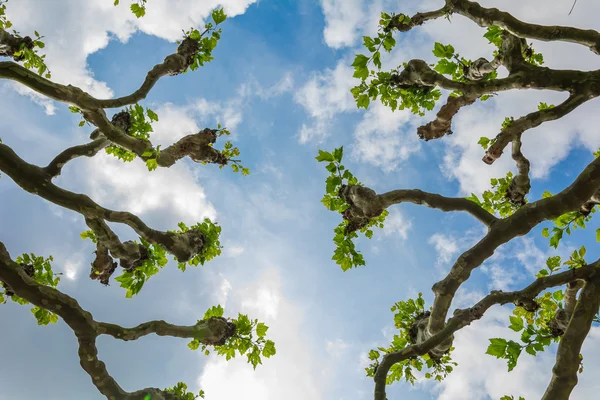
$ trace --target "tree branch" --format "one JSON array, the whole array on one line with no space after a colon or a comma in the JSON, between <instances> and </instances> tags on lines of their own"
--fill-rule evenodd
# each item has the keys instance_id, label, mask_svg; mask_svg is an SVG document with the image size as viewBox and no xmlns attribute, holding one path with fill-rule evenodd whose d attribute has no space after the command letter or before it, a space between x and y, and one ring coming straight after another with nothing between
<instances>
[{"instance_id":1,"label":"tree branch","mask_svg":"<svg viewBox=\"0 0 600 400\"><path fill-rule=\"evenodd\" d=\"M174 255L180 262L185 262L191 259L203 249L204 241L203 235L196 230L190 230L183 233L163 232L155 230L149 227L138 217L132 213L115 211L103 207L99 205L86 195L70 192L58 187L51 182L48 175L40 168L26 162L17 156L11 148L0 143L0 170L7 174L14 182L27 192L37 195L59 206L75 211L88 218L95 218L111 222L126 224L142 237L150 243L162 246L170 253Z\"/></svg>"},{"instance_id":2,"label":"tree branch","mask_svg":"<svg viewBox=\"0 0 600 400\"><path fill-rule=\"evenodd\" d=\"M65 150L59 154L42 170L52 178L59 176L65 164L71 160L83 156L88 157L92 157L111 143L105 137L101 137L93 141L83 145L76 145Z\"/></svg>"},{"instance_id":3,"label":"tree branch","mask_svg":"<svg viewBox=\"0 0 600 400\"><path fill-rule=\"evenodd\" d=\"M399 19L402 14L394 16L388 25L383 31L388 32L394 29L402 32L406 32L413 28L413 27L422 25L424 22L442 17L443 17L449 13L449 8L447 5L435 11L427 12L420 12L411 17L411 21L408 25Z\"/></svg>"},{"instance_id":4,"label":"tree branch","mask_svg":"<svg viewBox=\"0 0 600 400\"><path fill-rule=\"evenodd\" d=\"M580 92L570 95L564 102L557 106L536 111L528 114L512 122L497 135L494 142L486 152L483 161L487 164L491 164L501 156L506 145L527 130L538 126L545 122L560 119L587 101L598 96L598 93L591 93L587 90L585 94Z\"/></svg>"},{"instance_id":5,"label":"tree branch","mask_svg":"<svg viewBox=\"0 0 600 400\"><path fill-rule=\"evenodd\" d=\"M498 304L502 305L510 303L519 304L531 304L536 296L544 290L582 279L588 280L593 279L598 280L600 276L600 260L580 268L571 270L537 279L527 287L519 291L509 292L493 291L473 306L466 309L457 309L443 329L424 342L408 346L399 351L385 354L374 375L375 385L374 400L386 400L386 377L392 365L410 358L425 354L433 349L453 335L458 330L483 317L484 313L492 306Z\"/></svg>"},{"instance_id":6,"label":"tree branch","mask_svg":"<svg viewBox=\"0 0 600 400\"><path fill-rule=\"evenodd\" d=\"M518 236L523 236L544 220L554 219L567 212L579 209L600 187L600 158L597 158L588 165L571 185L557 195L524 205L510 217L496 221L485 236L474 246L459 256L447 276L432 287L435 296L428 327L433 334L445 328L445 320L453 298L460 285L469 278L471 272L491 256L498 247Z\"/></svg>"},{"instance_id":7,"label":"tree branch","mask_svg":"<svg viewBox=\"0 0 600 400\"><path fill-rule=\"evenodd\" d=\"M424 192L420 190L395 190L390 192L385 193L378 196L385 208L395 204L406 202L423 205L443 211L463 211L469 213L490 228L498 219L494 216L473 202L463 198L451 198L432 193Z\"/></svg>"},{"instance_id":8,"label":"tree branch","mask_svg":"<svg viewBox=\"0 0 600 400\"><path fill-rule=\"evenodd\" d=\"M495 8L485 8L474 2L466 0L446 0L446 5L451 11L462 15L470 19L482 27L497 26L507 30L516 36L544 41L562 41L580 44L589 47L595 54L600 54L600 33L594 30L585 30L571 27L561 26L548 26L526 23L514 17L510 14L499 10Z\"/></svg>"},{"instance_id":9,"label":"tree branch","mask_svg":"<svg viewBox=\"0 0 600 400\"><path fill-rule=\"evenodd\" d=\"M477 99L477 97L465 96L456 97L454 96L449 96L446 104L443 105L436 115L436 119L418 128L417 133L420 139L424 139L426 141L439 138L452 133L451 127L452 119L459 111L463 107L473 104Z\"/></svg>"},{"instance_id":10,"label":"tree branch","mask_svg":"<svg viewBox=\"0 0 600 400\"><path fill-rule=\"evenodd\" d=\"M147 394L151 394L153 400L179 400L175 396L155 388L149 388L130 393L123 390L107 371L106 366L97 356L96 338L100 335L107 334L123 340L133 340L150 333L155 333L162 336L169 336L194 338L207 345L217 345L235 334L236 326L222 318L214 318L204 321L199 321L196 325L189 327L183 327L169 324L163 321L151 321L134 328L124 328L117 325L95 321L90 313L82 308L75 299L51 287L41 285L27 275L25 271L15 262L11 258L3 243L0 241L0 280L8 285L18 296L39 307L50 311L60 316L73 331L78 340L79 346L78 352L81 366L88 374L99 391L109 399L114 400L144 400Z\"/></svg>"},{"instance_id":11,"label":"tree branch","mask_svg":"<svg viewBox=\"0 0 600 400\"><path fill-rule=\"evenodd\" d=\"M579 356L584 340L588 334L595 316L600 306L600 276L596 276L595 278L587 281L582 290L581 295L565 332L558 346L556 357L556 362L553 368L553 376L542 400L568 400L571 393L578 381L577 375L581 360Z\"/></svg>"},{"instance_id":12,"label":"tree branch","mask_svg":"<svg viewBox=\"0 0 600 400\"><path fill-rule=\"evenodd\" d=\"M529 175L530 167L530 161L522 154L521 149L522 144L519 135L513 140L512 149L512 158L516 163L518 171L517 175L513 177L507 192L507 196L512 203L516 205L521 206L525 204L525 197L529 192L531 187Z\"/></svg>"}]
</instances>

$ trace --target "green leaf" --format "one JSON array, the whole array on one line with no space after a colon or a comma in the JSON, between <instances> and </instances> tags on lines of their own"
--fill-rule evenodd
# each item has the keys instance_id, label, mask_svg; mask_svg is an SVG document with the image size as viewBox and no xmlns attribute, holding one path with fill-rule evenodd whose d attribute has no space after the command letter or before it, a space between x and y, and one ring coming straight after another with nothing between
<instances>
[{"instance_id":1,"label":"green leaf","mask_svg":"<svg viewBox=\"0 0 600 400\"><path fill-rule=\"evenodd\" d=\"M521 317L514 316L510 316L511 325L508 327L511 329L516 332L517 332L521 331L524 327L524 325L523 321Z\"/></svg>"},{"instance_id":2,"label":"green leaf","mask_svg":"<svg viewBox=\"0 0 600 400\"><path fill-rule=\"evenodd\" d=\"M359 108L363 108L367 109L369 105L370 101L369 95L363 94L359 96L357 100L357 107Z\"/></svg>"},{"instance_id":3,"label":"green leaf","mask_svg":"<svg viewBox=\"0 0 600 400\"><path fill-rule=\"evenodd\" d=\"M548 229L547 227L542 230L542 235L544 238L548 238L550 234L549 231L549 227Z\"/></svg>"},{"instance_id":4,"label":"green leaf","mask_svg":"<svg viewBox=\"0 0 600 400\"><path fill-rule=\"evenodd\" d=\"M226 20L226 14L225 14L223 9L217 9L212 12L212 17L216 25L218 25Z\"/></svg>"},{"instance_id":5,"label":"green leaf","mask_svg":"<svg viewBox=\"0 0 600 400\"><path fill-rule=\"evenodd\" d=\"M600 242L600 229L599 227L596 231L596 241L599 242Z\"/></svg>"},{"instance_id":6,"label":"green leaf","mask_svg":"<svg viewBox=\"0 0 600 400\"><path fill-rule=\"evenodd\" d=\"M134 3L132 4L131 4L130 8L133 14L138 18L140 18L144 16L145 14L145 8L139 5L139 4Z\"/></svg>"},{"instance_id":7,"label":"green leaf","mask_svg":"<svg viewBox=\"0 0 600 400\"><path fill-rule=\"evenodd\" d=\"M268 328L265 324L261 322L262 323L258 323L256 327L256 333L258 337L263 337L266 335Z\"/></svg>"},{"instance_id":8,"label":"green leaf","mask_svg":"<svg viewBox=\"0 0 600 400\"><path fill-rule=\"evenodd\" d=\"M487 349L486 354L487 354L498 357L499 358L504 358L505 352L506 354L506 349L508 344L506 340L501 338L495 338L491 339L488 340L490 340L490 344Z\"/></svg>"},{"instance_id":9,"label":"green leaf","mask_svg":"<svg viewBox=\"0 0 600 400\"><path fill-rule=\"evenodd\" d=\"M317 161L322 162L324 161L331 162L335 161L335 159L333 155L331 153L323 151L324 150L319 150L319 153L317 157L315 157Z\"/></svg>"},{"instance_id":10,"label":"green leaf","mask_svg":"<svg viewBox=\"0 0 600 400\"><path fill-rule=\"evenodd\" d=\"M147 114L150 120L154 121L158 121L159 120L157 114L153 111L149 109L147 109Z\"/></svg>"},{"instance_id":11,"label":"green leaf","mask_svg":"<svg viewBox=\"0 0 600 400\"><path fill-rule=\"evenodd\" d=\"M265 343L262 353L264 357L268 358L276 354L276 351L274 342L270 340L267 340Z\"/></svg>"},{"instance_id":12,"label":"green leaf","mask_svg":"<svg viewBox=\"0 0 600 400\"><path fill-rule=\"evenodd\" d=\"M436 57L441 58L451 58L454 54L454 50L453 46L449 45L444 45L438 42L435 42L433 53Z\"/></svg>"},{"instance_id":13,"label":"green leaf","mask_svg":"<svg viewBox=\"0 0 600 400\"><path fill-rule=\"evenodd\" d=\"M343 153L343 145L342 147L334 149L333 154L335 161L340 162L342 161Z\"/></svg>"},{"instance_id":14,"label":"green leaf","mask_svg":"<svg viewBox=\"0 0 600 400\"><path fill-rule=\"evenodd\" d=\"M202 320L206 320L212 317L222 317L224 312L224 309L219 305L215 306L214 306L207 310Z\"/></svg>"},{"instance_id":15,"label":"green leaf","mask_svg":"<svg viewBox=\"0 0 600 400\"><path fill-rule=\"evenodd\" d=\"M489 138L485 137L481 137L478 142L484 149L487 149L491 140Z\"/></svg>"}]
</instances>

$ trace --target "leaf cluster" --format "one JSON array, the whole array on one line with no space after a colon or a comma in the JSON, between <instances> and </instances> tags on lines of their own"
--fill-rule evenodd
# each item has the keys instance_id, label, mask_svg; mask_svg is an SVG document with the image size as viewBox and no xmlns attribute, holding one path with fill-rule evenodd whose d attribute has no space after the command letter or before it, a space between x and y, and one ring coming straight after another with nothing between
<instances>
[{"instance_id":1,"label":"leaf cluster","mask_svg":"<svg viewBox=\"0 0 600 400\"><path fill-rule=\"evenodd\" d=\"M487 211L493 214L498 214L502 217L507 217L513 214L517 211L519 207L511 202L507 196L509 186L513 178L513 174L509 171L506 176L507 177L497 179L493 177L490 181L492 188L483 192L481 199L473 193L466 199L474 202Z\"/></svg>"},{"instance_id":2,"label":"leaf cluster","mask_svg":"<svg viewBox=\"0 0 600 400\"><path fill-rule=\"evenodd\" d=\"M153 132L151 121L158 122L158 117L156 113L147 108L145 110L140 104L135 104L134 106L130 106L126 109L122 111L129 113L131 122L127 134L133 137L149 143L150 133ZM114 156L126 162L131 162L136 158L136 154L120 147L116 145L112 145L105 148L106 153ZM155 156L154 159L148 159L146 163L149 170L154 170L157 166ZM151 149L142 155L149 158L150 157L157 152ZM148 120L145 118L147 114Z\"/></svg>"},{"instance_id":3,"label":"leaf cluster","mask_svg":"<svg viewBox=\"0 0 600 400\"><path fill-rule=\"evenodd\" d=\"M162 246L148 243L146 240L140 237L140 242L148 250L148 257L144 260L142 265L130 271L126 270L119 276L114 279L120 283L120 287L126 289L126 297L130 298L134 295L139 293L147 280L152 276L159 272L161 268L167 264L166 251Z\"/></svg>"},{"instance_id":4,"label":"leaf cluster","mask_svg":"<svg viewBox=\"0 0 600 400\"><path fill-rule=\"evenodd\" d=\"M220 255L222 247L219 239L222 228L218 224L214 223L209 219L205 218L202 223L198 223L188 228L183 222L178 223L179 230L173 231L176 233L181 233L186 232L192 229L198 230L204 236L204 245L201 251L189 261L187 263L181 262L178 263L178 268L182 271L186 271L186 265L194 266L203 265L208 261Z\"/></svg>"},{"instance_id":5,"label":"leaf cluster","mask_svg":"<svg viewBox=\"0 0 600 400\"><path fill-rule=\"evenodd\" d=\"M193 56L193 61L189 67L193 71L214 59L212 53L221 37L222 29L216 29L216 26L220 24L226 20L226 15L222 9L216 9L211 14L213 21L205 24L205 30L202 32L192 27L189 31L184 32L184 38L189 38L198 41L198 49Z\"/></svg>"},{"instance_id":6,"label":"leaf cluster","mask_svg":"<svg viewBox=\"0 0 600 400\"><path fill-rule=\"evenodd\" d=\"M320 162L327 162L326 169L330 174L327 178L325 184L325 193L321 201L325 207L331 211L335 211L343 215L350 206L339 194L343 186L362 185L358 180L345 166L341 164L343 156L343 146L331 152L320 150L316 160ZM353 239L358 238L358 233L354 230L349 230L349 220L343 219L341 223L334 229L334 236L333 240L336 246L332 259L345 271L353 267L361 266L365 265L364 257L361 253L357 251ZM383 228L385 219L389 213L385 209L379 217L372 218L363 226L358 231L370 239L373 237L373 227Z\"/></svg>"},{"instance_id":7,"label":"leaf cluster","mask_svg":"<svg viewBox=\"0 0 600 400\"><path fill-rule=\"evenodd\" d=\"M250 320L248 316L243 314L238 314L238 318L230 320L236 325L236 333L232 337L228 338L223 345L214 346L214 350L219 355L225 356L226 360L233 358L237 355L246 355L248 363L252 364L255 370L257 365L262 363L262 357L269 358L277 353L274 342L265 338L269 327L256 319ZM209 308L204 316L203 320L207 320L212 317L222 317L224 312L223 308L219 305ZM205 355L209 355L210 351L207 345L202 344L199 339L194 339L188 345L189 349L196 350L200 347Z\"/></svg>"},{"instance_id":8,"label":"leaf cluster","mask_svg":"<svg viewBox=\"0 0 600 400\"><path fill-rule=\"evenodd\" d=\"M165 392L176 395L182 400L195 400L199 398L205 398L205 394L203 390L200 390L196 396L194 393L187 391L187 385L182 382L178 382L174 387L165 389ZM151 398L148 394L148 399L143 400L150 400Z\"/></svg>"},{"instance_id":9,"label":"leaf cluster","mask_svg":"<svg viewBox=\"0 0 600 400\"><path fill-rule=\"evenodd\" d=\"M378 367L380 355L400 351L405 348L410 342L410 335L409 331L418 318L423 316L425 312L425 303L420 292L417 298L395 303L390 309L394 314L394 325L399 330L398 334L394 334L393 339L389 347L380 347L369 351L368 358L373 362L365 369L367 376L373 377ZM429 371L425 373L425 378L429 379L433 378L437 381L442 381L453 369L458 363L453 362L449 352L439 359L432 359L428 354L418 357L414 357L403 361L392 366L386 378L386 384L388 385L403 378L408 382L414 384L417 379L412 371L422 371L425 365Z\"/></svg>"}]
</instances>

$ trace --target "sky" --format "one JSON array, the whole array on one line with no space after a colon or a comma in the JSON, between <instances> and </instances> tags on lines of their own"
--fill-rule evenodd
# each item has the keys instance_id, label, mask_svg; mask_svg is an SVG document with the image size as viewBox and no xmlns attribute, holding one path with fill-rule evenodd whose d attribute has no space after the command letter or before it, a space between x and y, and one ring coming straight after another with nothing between
<instances>
[{"instance_id":1,"label":"sky","mask_svg":"<svg viewBox=\"0 0 600 400\"><path fill-rule=\"evenodd\" d=\"M86 227L81 217L21 190L7 176L0 177L0 238L14 258L23 252L54 256L54 270L63 273L59 289L75 298L98 320L130 326L158 318L177 324L194 324L211 305L222 304L228 317L243 312L266 322L278 353L254 371L243 357L228 361L188 350L186 340L151 335L129 343L103 337L98 340L99 355L119 384L129 392L145 387L168 387L184 380L193 391L203 389L210 400L340 399L359 400L372 398L373 383L364 373L369 349L387 345L394 333L391 305L422 293L430 306L432 284L444 276L458 255L483 236L484 227L463 213L450 214L412 205L392 206L384 229L357 243L368 265L344 273L331 259L333 230L340 218L320 204L327 171L314 160L317 150L345 146L345 163L361 181L378 192L414 187L455 197L487 190L490 179L515 168L507 155L490 166L483 164L479 136L495 137L504 118L531 112L540 101L557 104L564 95L541 92L510 92L462 110L453 123L454 135L426 143L418 140L415 128L432 118L432 112L422 118L373 103L368 111L357 109L349 91L356 83L350 63L362 44L361 36L375 33L380 11L406 13L441 7L442 0L209 0L149 0L146 17L138 20L127 10L128 1L114 8L111 0L10 0L6 11L15 28L24 33L39 32L44 36L48 65L56 82L75 85L102 99L123 95L136 89L149 69L175 50L182 29L202 26L213 8L222 5L229 16L212 62L197 71L161 79L143 103L160 116L151 137L155 145L168 145L183 136L220 123L228 128L251 175L245 178L228 169L182 161L170 168L149 172L139 160L125 164L106 154L70 162L55 182L64 188L88 195L105 207L134 212L155 229L174 229L180 220L189 225L208 217L222 225L223 254L202 267L180 272L172 262L147 282L140 294L129 300L116 282L106 288L88 278L93 246L78 236ZM47 400L103 399L79 365L75 337L64 323L39 328L27 307L9 303L0 306L0 399ZM395 383L388 390L388 399L496 400L505 394L539 399L550 379L555 352L543 352L535 358L523 353L515 370L509 374L505 362L484 354L490 337L515 338L507 327L510 308L494 307L480 320L456 334L454 360L460 364L444 382ZM48 101L10 82L0 82L0 138L28 162L44 165L65 147L86 142L91 129L77 126L78 120L64 104ZM599 119L593 100L559 121L545 124L524 134L523 151L532 163L532 200L546 190L556 193L570 184L600 146ZM558 250L549 249L538 228L500 248L458 292L453 307L469 307L493 289L514 290L524 287L552 254L565 256L585 243L590 261L600 256L593 232L600 225L594 220L587 230L564 239ZM433 42L451 43L465 58L490 57L493 49L482 36L485 31L459 15L433 22L397 37L396 50L381 60L389 69L415 57L432 62ZM569 17L570 1L505 0L502 7L519 18L541 24L561 24L598 29L599 2L580 0ZM582 45L532 42L554 68L599 69L599 58ZM600 328L593 328L583 347L585 369L571 398L593 398L600 388ZM122 240L137 239L131 229L113 226Z\"/></svg>"}]
</instances>

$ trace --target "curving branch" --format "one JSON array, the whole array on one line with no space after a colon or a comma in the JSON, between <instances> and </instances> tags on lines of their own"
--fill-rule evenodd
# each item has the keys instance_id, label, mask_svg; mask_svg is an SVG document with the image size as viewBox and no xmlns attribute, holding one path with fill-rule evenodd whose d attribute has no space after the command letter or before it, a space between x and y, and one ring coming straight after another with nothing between
<instances>
[{"instance_id":1,"label":"curving branch","mask_svg":"<svg viewBox=\"0 0 600 400\"><path fill-rule=\"evenodd\" d=\"M481 318L488 309L497 304L502 305L512 303L516 305L533 306L535 297L544 290L554 287L561 286L577 280L598 281L600 277L600 260L580 268L571 270L537 279L527 287L519 291L509 292L493 291L473 306L466 309L457 309L442 330L434 334L426 341L408 346L399 351L385 354L374 375L375 387L374 400L386 400L386 378L391 366L407 359L425 354L434 349L450 337L457 331ZM595 313L599 309L596 303ZM599 284L595 284L596 291Z\"/></svg>"},{"instance_id":2,"label":"curving branch","mask_svg":"<svg viewBox=\"0 0 600 400\"><path fill-rule=\"evenodd\" d=\"M400 20L401 14L394 16L384 30L385 32L389 32L394 29L402 32L406 32L415 27L421 25L427 21L436 19L442 17L446 16L449 12L449 8L447 5L435 11L427 12L420 12L416 14L410 19L410 23L407 24Z\"/></svg>"},{"instance_id":3,"label":"curving branch","mask_svg":"<svg viewBox=\"0 0 600 400\"><path fill-rule=\"evenodd\" d=\"M108 372L104 363L98 359L98 351L96 345L96 339L99 335L106 334L122 340L133 340L145 335L153 333L163 336L171 336L187 338L194 338L207 345L217 345L223 342L236 333L236 326L223 318L212 318L188 327L169 324L163 321L151 321L134 328L124 328L117 325L95 321L90 313L82 308L75 299L53 288L41 285L27 275L25 271L15 262L11 258L3 243L0 241L0 281L8 285L18 296L39 307L50 311L60 316L73 331L77 338L79 345L78 352L81 366L88 374L99 391L109 399L117 400L143 400L148 394L152 394L152 399L167 400L178 400L175 396L155 388L149 388L130 393L123 390Z\"/></svg>"},{"instance_id":4,"label":"curving branch","mask_svg":"<svg viewBox=\"0 0 600 400\"><path fill-rule=\"evenodd\" d=\"M55 204L79 213L90 219L96 219L125 224L150 243L162 246L182 263L191 259L204 248L204 237L196 230L190 230L184 233L164 232L150 228L138 217L132 213L110 210L99 205L86 195L74 193L63 189L52 183L49 177L42 168L28 163L23 160L9 147L0 143L0 171L4 172L18 185L27 192L37 195Z\"/></svg>"},{"instance_id":5,"label":"curving branch","mask_svg":"<svg viewBox=\"0 0 600 400\"><path fill-rule=\"evenodd\" d=\"M519 236L525 235L542 221L554 219L567 212L577 210L600 188L600 157L591 162L582 172L572 184L557 195L526 204L511 216L507 218L497 220L491 227L487 234L474 246L459 256L447 276L432 287L435 297L429 322L429 328L432 333L438 332L444 328L447 314L454 296L460 285L470 277L471 272L489 258L499 246Z\"/></svg>"},{"instance_id":6,"label":"curving branch","mask_svg":"<svg viewBox=\"0 0 600 400\"><path fill-rule=\"evenodd\" d=\"M490 227L498 221L496 217L485 210L473 202L463 198L451 198L432 193L424 192L418 189L408 190L396 190L378 195L371 189L361 186L352 185L343 187L340 194L350 206L348 218L372 218L380 215L382 211L392 205L407 202L426 206L444 211L464 211L469 213L487 226Z\"/></svg>"},{"instance_id":7,"label":"curving branch","mask_svg":"<svg viewBox=\"0 0 600 400\"><path fill-rule=\"evenodd\" d=\"M545 122L556 120L561 118L568 114L587 101L600 95L598 91L586 90L581 92L578 92L569 96L564 102L557 106L536 111L528 114L512 122L497 135L494 142L486 152L483 161L487 164L491 164L500 157L504 149L508 144L527 130L534 128Z\"/></svg>"},{"instance_id":8,"label":"curving branch","mask_svg":"<svg viewBox=\"0 0 600 400\"><path fill-rule=\"evenodd\" d=\"M512 158L516 163L518 171L517 174L513 178L508 188L507 195L511 203L520 206L525 205L525 197L529 192L531 187L529 175L530 169L530 161L521 153L521 145L522 145L520 137L516 137L513 141L512 148Z\"/></svg>"},{"instance_id":9,"label":"curving branch","mask_svg":"<svg viewBox=\"0 0 600 400\"><path fill-rule=\"evenodd\" d=\"M461 108L473 104L477 99L477 97L467 96L461 96L457 97L453 96L449 96L447 101L438 112L435 120L430 122L425 125L421 126L417 129L417 133L420 139L427 141L445 136L447 134L452 134L451 125L453 117L459 112Z\"/></svg>"},{"instance_id":10,"label":"curving branch","mask_svg":"<svg viewBox=\"0 0 600 400\"><path fill-rule=\"evenodd\" d=\"M541 400L568 400L571 393L578 381L577 375L581 361L580 356L580 352L584 341L589 332L595 316L600 306L600 276L597 275L594 279L587 280L581 292L580 298L576 305L566 330L557 350L556 358L556 362L553 368L553 375L548 387Z\"/></svg>"},{"instance_id":11,"label":"curving branch","mask_svg":"<svg viewBox=\"0 0 600 400\"><path fill-rule=\"evenodd\" d=\"M485 8L475 2L464 0L446 0L446 6L450 11L464 16L470 19L482 27L498 26L519 37L535 39L543 41L562 41L580 44L589 47L595 54L600 54L600 33L594 30L585 30L572 27L560 26L548 26L526 23L514 17L510 14L499 10L495 8Z\"/></svg>"},{"instance_id":12,"label":"curving branch","mask_svg":"<svg viewBox=\"0 0 600 400\"><path fill-rule=\"evenodd\" d=\"M110 144L109 140L103 137L101 137L93 141L83 145L77 145L69 148L63 151L54 158L43 170L47 174L52 178L59 176L65 164L74 159L83 156L88 157L92 157Z\"/></svg>"}]
</instances>

